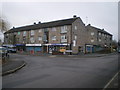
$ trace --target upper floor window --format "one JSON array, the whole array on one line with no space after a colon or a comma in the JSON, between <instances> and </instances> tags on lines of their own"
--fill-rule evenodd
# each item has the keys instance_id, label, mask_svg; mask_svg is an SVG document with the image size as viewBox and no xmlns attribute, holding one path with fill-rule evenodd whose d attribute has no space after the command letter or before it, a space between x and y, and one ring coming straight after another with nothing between
<instances>
[{"instance_id":1,"label":"upper floor window","mask_svg":"<svg viewBox=\"0 0 120 90\"><path fill-rule=\"evenodd\" d=\"M101 39L99 39L99 42L101 42Z\"/></svg>"},{"instance_id":2,"label":"upper floor window","mask_svg":"<svg viewBox=\"0 0 120 90\"><path fill-rule=\"evenodd\" d=\"M56 36L52 36L52 40L56 40Z\"/></svg>"},{"instance_id":3,"label":"upper floor window","mask_svg":"<svg viewBox=\"0 0 120 90\"><path fill-rule=\"evenodd\" d=\"M24 31L23 34L23 36L26 36L26 31Z\"/></svg>"},{"instance_id":4,"label":"upper floor window","mask_svg":"<svg viewBox=\"0 0 120 90\"><path fill-rule=\"evenodd\" d=\"M94 34L94 32L91 32L92 37Z\"/></svg>"},{"instance_id":5,"label":"upper floor window","mask_svg":"<svg viewBox=\"0 0 120 90\"><path fill-rule=\"evenodd\" d=\"M18 32L18 35L20 35L20 32Z\"/></svg>"},{"instance_id":6,"label":"upper floor window","mask_svg":"<svg viewBox=\"0 0 120 90\"><path fill-rule=\"evenodd\" d=\"M61 26L61 33L67 33L67 26Z\"/></svg>"},{"instance_id":7,"label":"upper floor window","mask_svg":"<svg viewBox=\"0 0 120 90\"><path fill-rule=\"evenodd\" d=\"M77 26L75 26L75 30L77 30Z\"/></svg>"},{"instance_id":8,"label":"upper floor window","mask_svg":"<svg viewBox=\"0 0 120 90\"><path fill-rule=\"evenodd\" d=\"M34 43L35 42L34 37L31 37L30 39L31 43Z\"/></svg>"},{"instance_id":9,"label":"upper floor window","mask_svg":"<svg viewBox=\"0 0 120 90\"><path fill-rule=\"evenodd\" d=\"M31 30L31 35L34 35L34 30Z\"/></svg>"},{"instance_id":10,"label":"upper floor window","mask_svg":"<svg viewBox=\"0 0 120 90\"><path fill-rule=\"evenodd\" d=\"M62 39L67 39L66 35L62 35L61 38Z\"/></svg>"},{"instance_id":11,"label":"upper floor window","mask_svg":"<svg viewBox=\"0 0 120 90\"><path fill-rule=\"evenodd\" d=\"M38 33L39 31L39 33L42 32L42 29L39 29Z\"/></svg>"},{"instance_id":12,"label":"upper floor window","mask_svg":"<svg viewBox=\"0 0 120 90\"><path fill-rule=\"evenodd\" d=\"M54 27L53 26L52 31L56 31L56 28Z\"/></svg>"},{"instance_id":13,"label":"upper floor window","mask_svg":"<svg viewBox=\"0 0 120 90\"><path fill-rule=\"evenodd\" d=\"M99 34L100 35L101 35L100 31Z\"/></svg>"},{"instance_id":14,"label":"upper floor window","mask_svg":"<svg viewBox=\"0 0 120 90\"><path fill-rule=\"evenodd\" d=\"M38 40L41 41L42 39L41 35L40 37L39 35Z\"/></svg>"},{"instance_id":15,"label":"upper floor window","mask_svg":"<svg viewBox=\"0 0 120 90\"><path fill-rule=\"evenodd\" d=\"M75 34L75 40L77 40L77 36Z\"/></svg>"},{"instance_id":16,"label":"upper floor window","mask_svg":"<svg viewBox=\"0 0 120 90\"><path fill-rule=\"evenodd\" d=\"M62 34L61 39L62 44L63 42L67 42L67 38L66 35L63 35Z\"/></svg>"},{"instance_id":17,"label":"upper floor window","mask_svg":"<svg viewBox=\"0 0 120 90\"><path fill-rule=\"evenodd\" d=\"M94 42L94 39L91 39L91 42Z\"/></svg>"}]
</instances>

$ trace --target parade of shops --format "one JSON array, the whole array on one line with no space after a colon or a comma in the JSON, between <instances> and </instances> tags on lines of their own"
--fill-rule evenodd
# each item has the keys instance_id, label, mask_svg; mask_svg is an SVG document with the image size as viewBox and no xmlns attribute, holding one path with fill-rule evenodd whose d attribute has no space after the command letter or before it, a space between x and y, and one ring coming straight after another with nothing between
<instances>
[{"instance_id":1,"label":"parade of shops","mask_svg":"<svg viewBox=\"0 0 120 90\"><path fill-rule=\"evenodd\" d=\"M14 27L6 32L4 34L4 46L14 45L16 48L18 53L19 52L26 52L30 54L40 54L44 53L51 54L72 54L91 53L102 50L103 49L106 47L107 48L111 48L112 36L113 35L109 33L102 29L96 28L90 25L90 24L86 26L85 25L81 19L81 18L74 15L73 18L66 19L53 21L49 22L41 23L42 22L35 23L32 25L25 26L14 28L16 27Z\"/></svg>"}]
</instances>

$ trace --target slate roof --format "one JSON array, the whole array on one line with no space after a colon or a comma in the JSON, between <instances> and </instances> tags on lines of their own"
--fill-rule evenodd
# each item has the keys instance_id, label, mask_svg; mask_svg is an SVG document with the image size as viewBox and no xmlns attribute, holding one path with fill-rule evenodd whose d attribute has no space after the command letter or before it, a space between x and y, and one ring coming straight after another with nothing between
<instances>
[{"instance_id":1,"label":"slate roof","mask_svg":"<svg viewBox=\"0 0 120 90\"><path fill-rule=\"evenodd\" d=\"M113 36L113 35L103 29L97 28L93 26L89 25L87 25L95 29L99 32L100 32Z\"/></svg>"},{"instance_id":2,"label":"slate roof","mask_svg":"<svg viewBox=\"0 0 120 90\"><path fill-rule=\"evenodd\" d=\"M70 25L77 19L81 17L76 17L74 18L66 19L54 21L42 23L30 25L21 27L13 28L6 32L4 33L9 33L13 32L22 31L33 30L43 28L47 28L59 26L66 25Z\"/></svg>"}]
</instances>

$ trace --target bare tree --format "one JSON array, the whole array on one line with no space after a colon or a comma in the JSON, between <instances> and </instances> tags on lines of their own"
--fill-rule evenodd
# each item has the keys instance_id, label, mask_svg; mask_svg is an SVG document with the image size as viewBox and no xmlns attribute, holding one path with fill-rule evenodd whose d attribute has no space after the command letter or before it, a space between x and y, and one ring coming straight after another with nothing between
<instances>
[{"instance_id":1,"label":"bare tree","mask_svg":"<svg viewBox=\"0 0 120 90\"><path fill-rule=\"evenodd\" d=\"M4 32L8 31L10 26L9 22L4 18L4 19L0 17L0 45L2 45L4 38Z\"/></svg>"},{"instance_id":2,"label":"bare tree","mask_svg":"<svg viewBox=\"0 0 120 90\"><path fill-rule=\"evenodd\" d=\"M4 33L5 32L8 30L10 25L8 21L0 17L0 32Z\"/></svg>"}]
</instances>

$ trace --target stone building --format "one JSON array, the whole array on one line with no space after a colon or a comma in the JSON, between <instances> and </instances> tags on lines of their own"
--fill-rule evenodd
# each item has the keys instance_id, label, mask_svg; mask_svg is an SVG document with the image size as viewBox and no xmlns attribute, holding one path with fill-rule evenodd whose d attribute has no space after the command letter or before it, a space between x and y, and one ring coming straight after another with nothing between
<instances>
[{"instance_id":1,"label":"stone building","mask_svg":"<svg viewBox=\"0 0 120 90\"><path fill-rule=\"evenodd\" d=\"M4 44L11 44L16 46L17 50L21 52L23 51L28 52L33 54L36 53L38 54L43 53L62 54L78 54L95 51L93 47L96 46L96 47L100 45L101 47L105 45L110 46L111 41L112 39L112 35L107 32L103 30L98 29L89 25L87 26L84 24L80 17L73 16L73 18L66 19L54 21L43 23L39 22L32 25L24 26L10 29L10 30L4 33ZM103 37L99 35L99 33L107 35L108 38L110 38L107 43L106 42ZM92 46L92 51L91 49ZM101 39L101 43L100 41ZM98 48L97 50L99 50Z\"/></svg>"},{"instance_id":2,"label":"stone building","mask_svg":"<svg viewBox=\"0 0 120 90\"><path fill-rule=\"evenodd\" d=\"M111 48L112 42L112 34L109 33L103 29L101 29L94 27L89 24L89 25L86 26L87 37L88 39L87 38L86 48L86 52L94 52L102 50L105 48Z\"/></svg>"}]
</instances>

